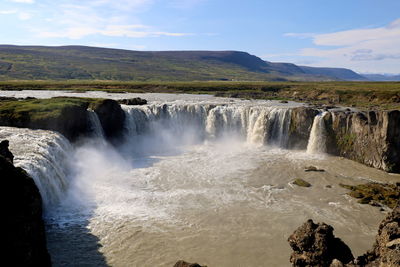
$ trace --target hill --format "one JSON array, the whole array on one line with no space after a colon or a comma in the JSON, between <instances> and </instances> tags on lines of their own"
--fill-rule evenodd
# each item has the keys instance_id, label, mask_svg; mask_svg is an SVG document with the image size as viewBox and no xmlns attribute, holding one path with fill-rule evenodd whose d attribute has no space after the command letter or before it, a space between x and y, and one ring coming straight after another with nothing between
<instances>
[{"instance_id":1,"label":"hill","mask_svg":"<svg viewBox=\"0 0 400 267\"><path fill-rule=\"evenodd\" d=\"M351 80L362 80L363 78L350 70L344 69L335 69L300 67L289 63L274 63L266 61L245 52L235 51L138 51L80 46L63 46L57 47L0 45L0 80L66 80L71 79L90 80L177 81L239 80L246 81L283 81L287 80L302 81Z\"/></svg>"},{"instance_id":2,"label":"hill","mask_svg":"<svg viewBox=\"0 0 400 267\"><path fill-rule=\"evenodd\" d=\"M394 75L376 74L362 74L362 76L366 77L368 80L373 81L400 81L400 74L398 75Z\"/></svg>"}]
</instances>

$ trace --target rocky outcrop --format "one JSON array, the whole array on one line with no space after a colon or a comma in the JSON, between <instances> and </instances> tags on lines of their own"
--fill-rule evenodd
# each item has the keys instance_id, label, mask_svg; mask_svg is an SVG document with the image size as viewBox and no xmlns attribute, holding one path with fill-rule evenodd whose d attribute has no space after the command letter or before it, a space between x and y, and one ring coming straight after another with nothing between
<instances>
[{"instance_id":1,"label":"rocky outcrop","mask_svg":"<svg viewBox=\"0 0 400 267\"><path fill-rule=\"evenodd\" d=\"M380 223L377 236L373 248L364 255L358 258L354 263L360 266L385 266L389 267L393 266L400 266L400 205L399 203L388 216Z\"/></svg>"},{"instance_id":2,"label":"rocky outcrop","mask_svg":"<svg viewBox=\"0 0 400 267\"><path fill-rule=\"evenodd\" d=\"M314 118L320 111L316 109L312 108L304 107L299 107L297 108L293 108L291 112L291 118L289 134L288 143L288 147L292 149L306 149L308 141Z\"/></svg>"},{"instance_id":3,"label":"rocky outcrop","mask_svg":"<svg viewBox=\"0 0 400 267\"><path fill-rule=\"evenodd\" d=\"M293 266L328 266L332 267L337 266L359 267L363 266L370 267L391 267L400 266L400 201L390 214L380 223L376 240L371 250L354 260L350 250L347 245L343 243L340 239L334 237L332 232L334 228L323 223L319 224L314 224L312 220L309 220L295 231L288 239L289 243L293 250L290 260Z\"/></svg>"},{"instance_id":4,"label":"rocky outcrop","mask_svg":"<svg viewBox=\"0 0 400 267\"><path fill-rule=\"evenodd\" d=\"M90 126L87 114L87 109L89 102L83 101L65 104L65 98L52 98L54 99L40 100L44 103L35 103L19 100L13 101L13 107L11 104L12 101L7 101L8 108L6 107L2 108L0 115L0 126L7 126L25 128L51 130L60 132L71 141L74 141L81 137L86 136L90 130Z\"/></svg>"},{"instance_id":5,"label":"rocky outcrop","mask_svg":"<svg viewBox=\"0 0 400 267\"><path fill-rule=\"evenodd\" d=\"M390 172L400 172L400 110L386 111L382 111L356 112L344 109L342 110L330 111L324 117L325 126L327 134L326 143L328 153L348 158L375 168L381 169ZM289 136L289 142L288 147L298 149L306 149L314 116L323 111L310 107L300 107L292 109Z\"/></svg>"},{"instance_id":6,"label":"rocky outcrop","mask_svg":"<svg viewBox=\"0 0 400 267\"><path fill-rule=\"evenodd\" d=\"M137 98L125 99L118 100L116 101L120 104L129 105L143 105L147 104L147 100L143 99L139 97L135 97Z\"/></svg>"},{"instance_id":7,"label":"rocky outcrop","mask_svg":"<svg viewBox=\"0 0 400 267\"><path fill-rule=\"evenodd\" d=\"M359 112L333 112L325 117L329 140L327 140L327 145L328 153L335 154L363 163L370 166L392 172L400 172L400 111L381 111Z\"/></svg>"},{"instance_id":8,"label":"rocky outcrop","mask_svg":"<svg viewBox=\"0 0 400 267\"><path fill-rule=\"evenodd\" d=\"M319 224L315 224L312 220L308 220L291 235L288 240L289 243L294 252L292 254L289 261L295 266L300 266L304 267L309 266L329 266L334 259L337 259L343 263L348 263L354 259L350 249L343 241L333 235L333 227L323 223Z\"/></svg>"},{"instance_id":9,"label":"rocky outcrop","mask_svg":"<svg viewBox=\"0 0 400 267\"><path fill-rule=\"evenodd\" d=\"M120 105L117 101L109 99L104 99L103 101L97 102L89 107L98 115L98 116L104 132L106 138L112 142L116 144L121 137L123 133L124 129L125 113L122 109Z\"/></svg>"},{"instance_id":10,"label":"rocky outcrop","mask_svg":"<svg viewBox=\"0 0 400 267\"><path fill-rule=\"evenodd\" d=\"M179 260L179 261L175 263L174 267L208 267L206 266L202 266L196 263L189 263L182 260Z\"/></svg>"},{"instance_id":11,"label":"rocky outcrop","mask_svg":"<svg viewBox=\"0 0 400 267\"><path fill-rule=\"evenodd\" d=\"M1 188L3 221L5 222L3 230L2 241L4 245L2 252L2 262L10 264L10 266L51 266L50 257L47 251L45 233L44 223L42 219L42 201L40 193L33 180L23 169L14 167L12 154L8 149L8 141L3 141L0 145L0 175L2 184Z\"/></svg>"}]
</instances>

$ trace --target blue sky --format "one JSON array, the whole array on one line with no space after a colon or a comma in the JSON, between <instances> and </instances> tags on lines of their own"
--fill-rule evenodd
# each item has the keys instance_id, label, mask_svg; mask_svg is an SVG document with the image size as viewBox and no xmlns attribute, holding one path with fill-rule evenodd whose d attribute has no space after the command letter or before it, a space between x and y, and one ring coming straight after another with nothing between
<instances>
[{"instance_id":1,"label":"blue sky","mask_svg":"<svg viewBox=\"0 0 400 267\"><path fill-rule=\"evenodd\" d=\"M344 67L360 72L389 73L400 73L400 0L282 0L278 1L258 0L239 1L207 0L15 0L0 0L0 44L37 45L84 45L119 48L134 50L235 50L246 51L267 60L277 62L292 62L297 64L313 66Z\"/></svg>"}]
</instances>

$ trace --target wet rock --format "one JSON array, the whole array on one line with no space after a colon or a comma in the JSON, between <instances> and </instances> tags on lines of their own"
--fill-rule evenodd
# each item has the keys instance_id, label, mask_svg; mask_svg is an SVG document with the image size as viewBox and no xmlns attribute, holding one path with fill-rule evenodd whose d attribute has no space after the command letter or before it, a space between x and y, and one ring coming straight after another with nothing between
<instances>
[{"instance_id":1,"label":"wet rock","mask_svg":"<svg viewBox=\"0 0 400 267\"><path fill-rule=\"evenodd\" d=\"M9 142L8 140L4 140L0 142L0 155L4 157L6 159L11 163L13 163L13 158L14 158L13 154L9 151L8 146L9 148Z\"/></svg>"},{"instance_id":2,"label":"wet rock","mask_svg":"<svg viewBox=\"0 0 400 267\"><path fill-rule=\"evenodd\" d=\"M118 100L116 101L120 104L129 105L143 105L147 104L147 100L143 99L139 97L135 97L137 98L125 99Z\"/></svg>"},{"instance_id":3,"label":"wet rock","mask_svg":"<svg viewBox=\"0 0 400 267\"><path fill-rule=\"evenodd\" d=\"M114 100L109 99L105 99L89 106L98 116L104 132L106 138L113 143L117 143L119 138L121 139L124 130L125 114L118 102Z\"/></svg>"},{"instance_id":4,"label":"wet rock","mask_svg":"<svg viewBox=\"0 0 400 267\"><path fill-rule=\"evenodd\" d=\"M319 115L319 110L315 108L301 107L291 109L291 119L289 131L288 144L288 148L295 149L306 149L307 147L308 141L314 118L318 113Z\"/></svg>"},{"instance_id":5,"label":"wet rock","mask_svg":"<svg viewBox=\"0 0 400 267\"><path fill-rule=\"evenodd\" d=\"M291 235L288 240L289 243L294 252L291 254L290 261L294 266L304 267L307 266L329 266L335 258L342 263L349 263L354 258L349 247L342 241L333 235L333 227L323 223L315 224L312 220L308 220Z\"/></svg>"},{"instance_id":6,"label":"wet rock","mask_svg":"<svg viewBox=\"0 0 400 267\"><path fill-rule=\"evenodd\" d=\"M3 141L0 156L0 174L2 185L0 188L0 193L4 200L1 206L3 227L2 240L4 245L2 251L2 263L13 264L7 266L51 266L50 257L46 247L46 243L44 223L42 219L42 201L40 193L33 180L23 169L15 167L9 159L11 153L8 149L8 142Z\"/></svg>"},{"instance_id":7,"label":"wet rock","mask_svg":"<svg viewBox=\"0 0 400 267\"><path fill-rule=\"evenodd\" d=\"M180 260L176 263L175 263L174 267L208 267L206 266L202 266L196 263L189 263L182 260Z\"/></svg>"},{"instance_id":8,"label":"wet rock","mask_svg":"<svg viewBox=\"0 0 400 267\"><path fill-rule=\"evenodd\" d=\"M295 179L292 183L298 186L303 187L311 187L311 184L306 181L302 179L296 178L298 179Z\"/></svg>"},{"instance_id":9,"label":"wet rock","mask_svg":"<svg viewBox=\"0 0 400 267\"><path fill-rule=\"evenodd\" d=\"M369 204L373 206L378 206L385 205L391 208L394 208L400 198L400 186L397 184L385 184L370 182L371 183L362 184L354 186L342 184L338 184L342 187L351 191L347 194L350 196L359 199L359 203L364 204Z\"/></svg>"},{"instance_id":10,"label":"wet rock","mask_svg":"<svg viewBox=\"0 0 400 267\"><path fill-rule=\"evenodd\" d=\"M323 169L318 169L317 167L313 166L309 166L305 167L304 171L307 172L325 172L325 170Z\"/></svg>"}]
</instances>

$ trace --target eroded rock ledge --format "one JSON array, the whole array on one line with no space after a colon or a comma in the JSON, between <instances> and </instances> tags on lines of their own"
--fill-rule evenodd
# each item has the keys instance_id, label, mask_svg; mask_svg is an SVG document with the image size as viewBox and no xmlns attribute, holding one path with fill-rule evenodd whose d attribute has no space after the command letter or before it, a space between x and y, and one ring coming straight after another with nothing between
<instances>
[{"instance_id":1,"label":"eroded rock ledge","mask_svg":"<svg viewBox=\"0 0 400 267\"><path fill-rule=\"evenodd\" d=\"M13 165L13 155L8 149L8 141L5 140L0 143L0 174L2 183L1 190L1 196L3 197L2 206L3 219L5 222L2 240L5 245L2 254L2 262L10 264L9 266L51 266L50 257L46 247L45 229L42 217L42 201L40 193L33 180L24 170Z\"/></svg>"},{"instance_id":2,"label":"eroded rock ledge","mask_svg":"<svg viewBox=\"0 0 400 267\"><path fill-rule=\"evenodd\" d=\"M376 168L391 172L400 172L400 110L386 111L371 111L367 112L343 110L338 111L334 111L327 112L324 118L326 134L327 153L344 157L367 165ZM299 107L292 110L290 131L289 135L289 148L302 149L306 149L308 140L315 115L322 111L318 109L309 107Z\"/></svg>"},{"instance_id":3,"label":"eroded rock ledge","mask_svg":"<svg viewBox=\"0 0 400 267\"><path fill-rule=\"evenodd\" d=\"M334 237L333 232L333 227L323 223L315 224L311 219L301 226L289 237L288 241L293 251L290 260L293 266L298 267L319 266L323 267L327 266L334 267L346 266L351 267L372 266L385 266L389 267L400 266L400 201L392 212L380 223L376 240L372 249L356 259L355 260L348 246L338 238Z\"/></svg>"}]
</instances>

